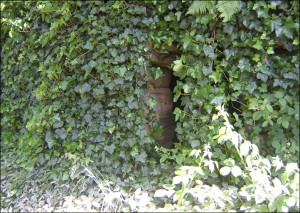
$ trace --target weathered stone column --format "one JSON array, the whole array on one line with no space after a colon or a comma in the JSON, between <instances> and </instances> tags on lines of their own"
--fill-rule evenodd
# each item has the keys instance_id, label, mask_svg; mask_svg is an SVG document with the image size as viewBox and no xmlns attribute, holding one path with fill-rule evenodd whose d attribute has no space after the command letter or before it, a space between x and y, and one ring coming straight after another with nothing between
<instances>
[{"instance_id":1,"label":"weathered stone column","mask_svg":"<svg viewBox=\"0 0 300 213\"><path fill-rule=\"evenodd\" d=\"M167 148L171 148L173 146L173 142L175 135L175 118L172 111L173 109L173 103L172 92L169 88L170 83L172 75L171 70L167 68L176 58L176 54L177 48L173 45L171 46L166 46L170 49L170 53L160 53L154 50L149 52L148 58L151 64L155 66L161 67L163 71L163 76L155 80L150 78L147 82L147 90L145 91L146 95L153 97L157 103L155 110L156 114L153 120L158 120L160 125L163 129L161 135L155 136L160 146ZM148 132L151 133L150 125L146 125ZM147 46L150 50L152 43L148 42ZM149 78L151 76L150 71L147 71L146 74ZM146 102L148 104L147 99Z\"/></svg>"}]
</instances>

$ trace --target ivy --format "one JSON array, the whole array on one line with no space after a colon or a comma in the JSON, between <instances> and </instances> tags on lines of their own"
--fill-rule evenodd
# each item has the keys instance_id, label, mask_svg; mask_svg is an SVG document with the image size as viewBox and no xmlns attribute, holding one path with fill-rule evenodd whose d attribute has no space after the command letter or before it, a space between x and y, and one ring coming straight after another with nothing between
<instances>
[{"instance_id":1,"label":"ivy","mask_svg":"<svg viewBox=\"0 0 300 213\"><path fill-rule=\"evenodd\" d=\"M143 95L142 90L146 83L143 76L145 67L138 60L143 53L142 46L136 43L145 41L146 33L143 27L129 28L125 26L116 26L110 21L117 10L123 11L122 22L131 22L130 16L135 15L135 25L144 19L146 8L142 6L130 4L117 6L116 4L95 2L91 4L75 2L33 2L25 5L23 10L19 17L29 28L23 41L8 39L12 33L6 32L7 42L2 44L2 51L8 51L11 44L16 45L14 54L15 59L8 61L10 55L2 54L2 60L6 61L2 78L5 83L2 97L0 98L4 101L0 112L6 114L2 124L8 137L4 138L4 144L21 148L20 156L24 155L29 156L35 153L28 148L37 144L29 141L32 135L36 135L39 141L39 145L50 150L52 154L61 155L66 151L77 152L88 149L95 143L102 142L102 148L85 154L90 157L107 153L111 154L115 153L123 147L131 147L131 144L149 140L145 130L135 135L136 130L130 127L131 132L128 131L128 123L132 123L136 127L144 125L143 112L146 108L145 104L137 100ZM146 152L140 151L141 159L126 157L126 161L145 162ZM12 144L9 131L21 136L25 132L28 137L21 137ZM18 3L10 2L5 2L5 11L9 11ZM10 96L10 90L7 86L13 83L16 96ZM7 13L7 18L14 18L15 12ZM7 120L14 117L22 120L17 125L13 119ZM97 13L92 7L100 5L100 9ZM11 124L15 129L7 130ZM141 119L136 119L138 113ZM124 119L119 119L120 114ZM21 109L16 113L17 108ZM144 12L140 12L142 7Z\"/></svg>"},{"instance_id":2,"label":"ivy","mask_svg":"<svg viewBox=\"0 0 300 213\"><path fill-rule=\"evenodd\" d=\"M213 147L213 159L219 162L223 175L228 174L217 185L232 175L238 187L240 173L238 161L231 162L225 159L239 159L239 153L233 149L234 143L217 142L214 138L223 126L222 122L211 122L216 106L223 104L229 113L229 120L242 136L252 141L265 157L277 155L286 163L298 162L299 146L299 1L186 1L123 1L114 1L16 2L4 1L1 5L1 151L15 157L15 165L30 171L48 164L53 167L51 178L67 180L68 173L58 173L55 163L70 152L84 159L92 159L101 172L144 182L148 167L154 168L160 163L162 167L186 163L191 165L200 160L189 160L183 150L203 149L205 143ZM152 78L157 79L162 75L162 69L152 66L146 56L149 50L146 44L150 41L157 52L167 54L169 45L177 48L172 65L168 66L177 80L173 93L173 99L177 104L175 110L177 143L173 151L156 151L156 140L146 131L144 124L152 120L154 100L151 107L144 103L146 84L146 70L150 70ZM293 202L279 196L267 208L274 211L281 202ZM178 174L175 183L186 185L186 179L184 174ZM204 181L215 180L216 173L209 174L206 170ZM243 157L247 152L247 145L242 145L240 152ZM162 131L154 121L152 128L155 133ZM174 200L183 200L183 196L176 193ZM214 163L209 161L206 166L212 170ZM164 191L158 191L158 196L167 195ZM153 175L161 175L159 171L154 169ZM258 203L264 198L260 197L254 201ZM264 210L267 206L261 205L259 209ZM250 188L244 187L248 194ZM229 188L225 193L232 193Z\"/></svg>"}]
</instances>

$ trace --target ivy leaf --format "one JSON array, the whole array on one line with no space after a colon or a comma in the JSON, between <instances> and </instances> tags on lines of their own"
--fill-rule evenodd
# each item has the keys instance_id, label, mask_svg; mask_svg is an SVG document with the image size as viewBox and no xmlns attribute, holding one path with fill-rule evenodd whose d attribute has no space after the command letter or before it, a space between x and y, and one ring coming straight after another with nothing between
<instances>
[{"instance_id":1,"label":"ivy leaf","mask_svg":"<svg viewBox=\"0 0 300 213\"><path fill-rule=\"evenodd\" d=\"M181 60L175 60L174 62L175 66L173 68L174 71L177 72L178 72L182 69L183 65Z\"/></svg>"},{"instance_id":2,"label":"ivy leaf","mask_svg":"<svg viewBox=\"0 0 300 213\"><path fill-rule=\"evenodd\" d=\"M261 40L257 40L256 44L252 47L256 49L258 50L262 50L262 41Z\"/></svg>"},{"instance_id":3,"label":"ivy leaf","mask_svg":"<svg viewBox=\"0 0 300 213\"><path fill-rule=\"evenodd\" d=\"M274 54L274 52L273 47L268 47L267 52L269 54Z\"/></svg>"},{"instance_id":4,"label":"ivy leaf","mask_svg":"<svg viewBox=\"0 0 300 213\"><path fill-rule=\"evenodd\" d=\"M198 146L200 146L200 141L198 140L192 140L191 143L192 148L194 148Z\"/></svg>"},{"instance_id":5,"label":"ivy leaf","mask_svg":"<svg viewBox=\"0 0 300 213\"><path fill-rule=\"evenodd\" d=\"M283 27L283 33L287 38L292 39L294 38L292 30L287 28L288 27Z\"/></svg>"},{"instance_id":6,"label":"ivy leaf","mask_svg":"<svg viewBox=\"0 0 300 213\"><path fill-rule=\"evenodd\" d=\"M226 49L225 48L224 53L227 61L231 56L235 55L235 53L234 52L229 50L230 49Z\"/></svg>"},{"instance_id":7,"label":"ivy leaf","mask_svg":"<svg viewBox=\"0 0 300 213\"><path fill-rule=\"evenodd\" d=\"M191 41L192 40L190 36L188 35L187 37L186 35L182 41L183 41L183 49L187 49L187 48Z\"/></svg>"},{"instance_id":8,"label":"ivy leaf","mask_svg":"<svg viewBox=\"0 0 300 213\"><path fill-rule=\"evenodd\" d=\"M182 12L179 12L179 11L175 13L176 18L177 16L177 21L180 21L180 18L182 14Z\"/></svg>"},{"instance_id":9,"label":"ivy leaf","mask_svg":"<svg viewBox=\"0 0 300 213\"><path fill-rule=\"evenodd\" d=\"M255 210L258 212L269 212L269 210L267 206L265 205L267 204L263 204L262 205L258 205L256 208L255 206Z\"/></svg>"},{"instance_id":10,"label":"ivy leaf","mask_svg":"<svg viewBox=\"0 0 300 213\"><path fill-rule=\"evenodd\" d=\"M266 82L268 80L268 76L265 74L261 73L257 73L257 78L263 80L261 81Z\"/></svg>"},{"instance_id":11,"label":"ivy leaf","mask_svg":"<svg viewBox=\"0 0 300 213\"><path fill-rule=\"evenodd\" d=\"M86 45L83 46L83 48L91 50L93 50L94 46L93 45L89 40L86 44Z\"/></svg>"},{"instance_id":12,"label":"ivy leaf","mask_svg":"<svg viewBox=\"0 0 300 213\"><path fill-rule=\"evenodd\" d=\"M63 140L67 137L68 133L65 128L62 128L55 130L55 134L56 132L62 140L63 138Z\"/></svg>"},{"instance_id":13,"label":"ivy leaf","mask_svg":"<svg viewBox=\"0 0 300 213\"><path fill-rule=\"evenodd\" d=\"M282 27L278 27L277 29L276 27L275 34L276 32L276 37L280 37L283 31L283 28Z\"/></svg>"},{"instance_id":14,"label":"ivy leaf","mask_svg":"<svg viewBox=\"0 0 300 213\"><path fill-rule=\"evenodd\" d=\"M188 93L190 88L189 85L185 84L182 86L182 88L184 91L184 93Z\"/></svg>"},{"instance_id":15,"label":"ivy leaf","mask_svg":"<svg viewBox=\"0 0 300 213\"><path fill-rule=\"evenodd\" d=\"M82 86L81 90L83 94L84 93L89 92L91 88L89 84L88 83L84 83Z\"/></svg>"},{"instance_id":16,"label":"ivy leaf","mask_svg":"<svg viewBox=\"0 0 300 213\"><path fill-rule=\"evenodd\" d=\"M59 128L63 126L63 122L62 121L58 121L53 124L53 128Z\"/></svg>"},{"instance_id":17,"label":"ivy leaf","mask_svg":"<svg viewBox=\"0 0 300 213\"><path fill-rule=\"evenodd\" d=\"M203 87L201 87L198 91L198 95L199 97L203 97L207 99L209 98L209 94L207 88Z\"/></svg>"},{"instance_id":18,"label":"ivy leaf","mask_svg":"<svg viewBox=\"0 0 300 213\"><path fill-rule=\"evenodd\" d=\"M178 165L182 165L181 164L183 160L182 156L180 155L176 157L176 162Z\"/></svg>"},{"instance_id":19,"label":"ivy leaf","mask_svg":"<svg viewBox=\"0 0 300 213\"><path fill-rule=\"evenodd\" d=\"M103 86L97 86L97 87L93 89L93 94L97 97L105 94L105 92Z\"/></svg>"},{"instance_id":20,"label":"ivy leaf","mask_svg":"<svg viewBox=\"0 0 300 213\"><path fill-rule=\"evenodd\" d=\"M93 60L91 60L88 64L89 67L92 68L96 67L97 66L97 62L96 62Z\"/></svg>"},{"instance_id":21,"label":"ivy leaf","mask_svg":"<svg viewBox=\"0 0 300 213\"><path fill-rule=\"evenodd\" d=\"M224 95L220 95L222 96L217 96L212 99L210 103L216 105L217 106L222 104L222 100L224 99Z\"/></svg>"},{"instance_id":22,"label":"ivy leaf","mask_svg":"<svg viewBox=\"0 0 300 213\"><path fill-rule=\"evenodd\" d=\"M171 184L164 184L163 187L164 188L168 190L171 190L175 188L175 186Z\"/></svg>"},{"instance_id":23,"label":"ivy leaf","mask_svg":"<svg viewBox=\"0 0 300 213\"><path fill-rule=\"evenodd\" d=\"M298 37L294 39L292 44L297 45L299 45L299 37Z\"/></svg>"},{"instance_id":24,"label":"ivy leaf","mask_svg":"<svg viewBox=\"0 0 300 213\"><path fill-rule=\"evenodd\" d=\"M109 145L111 146L106 146L105 145L104 150L111 154L113 153L115 149L115 145L113 144Z\"/></svg>"},{"instance_id":25,"label":"ivy leaf","mask_svg":"<svg viewBox=\"0 0 300 213\"><path fill-rule=\"evenodd\" d=\"M177 200L181 201L184 195L184 191L182 190L178 191L177 190L173 196L173 202L176 202Z\"/></svg>"},{"instance_id":26,"label":"ivy leaf","mask_svg":"<svg viewBox=\"0 0 300 213\"><path fill-rule=\"evenodd\" d=\"M51 132L49 131L47 131L45 136L45 140L47 143L49 149L51 149L55 144L55 140L54 140Z\"/></svg>"},{"instance_id":27,"label":"ivy leaf","mask_svg":"<svg viewBox=\"0 0 300 213\"><path fill-rule=\"evenodd\" d=\"M208 57L214 59L216 58L216 54L214 52L214 48L210 45L204 45L203 48L204 54Z\"/></svg>"},{"instance_id":28,"label":"ivy leaf","mask_svg":"<svg viewBox=\"0 0 300 213\"><path fill-rule=\"evenodd\" d=\"M274 95L275 95L276 98L281 99L284 95L285 94L281 91L276 91Z\"/></svg>"},{"instance_id":29,"label":"ivy leaf","mask_svg":"<svg viewBox=\"0 0 300 213\"><path fill-rule=\"evenodd\" d=\"M173 101L176 102L180 96L181 94L181 92L180 91L176 91L175 95L174 96Z\"/></svg>"},{"instance_id":30,"label":"ivy leaf","mask_svg":"<svg viewBox=\"0 0 300 213\"><path fill-rule=\"evenodd\" d=\"M186 174L186 170L180 169L178 170L176 170L175 173L176 175L181 176L185 176Z\"/></svg>"},{"instance_id":31,"label":"ivy leaf","mask_svg":"<svg viewBox=\"0 0 300 213\"><path fill-rule=\"evenodd\" d=\"M154 78L154 80L156 80L163 75L163 71L159 68L154 68L152 71Z\"/></svg>"},{"instance_id":32,"label":"ivy leaf","mask_svg":"<svg viewBox=\"0 0 300 213\"><path fill-rule=\"evenodd\" d=\"M170 15L168 15L164 17L164 20L167 21L171 21L172 19Z\"/></svg>"},{"instance_id":33,"label":"ivy leaf","mask_svg":"<svg viewBox=\"0 0 300 213\"><path fill-rule=\"evenodd\" d=\"M64 80L64 81L61 82L61 86L62 90L66 90L68 83L68 82Z\"/></svg>"},{"instance_id":34,"label":"ivy leaf","mask_svg":"<svg viewBox=\"0 0 300 213\"><path fill-rule=\"evenodd\" d=\"M293 102L293 98L292 100L291 96L286 95L284 98L286 99L284 100L287 100L289 104L292 104Z\"/></svg>"},{"instance_id":35,"label":"ivy leaf","mask_svg":"<svg viewBox=\"0 0 300 213\"><path fill-rule=\"evenodd\" d=\"M203 66L202 70L204 75L207 76L211 73L213 72L212 69L206 66Z\"/></svg>"},{"instance_id":36,"label":"ivy leaf","mask_svg":"<svg viewBox=\"0 0 300 213\"><path fill-rule=\"evenodd\" d=\"M160 162L161 164L165 162L168 157L168 155L164 154L162 154L160 160Z\"/></svg>"},{"instance_id":37,"label":"ivy leaf","mask_svg":"<svg viewBox=\"0 0 300 213\"><path fill-rule=\"evenodd\" d=\"M284 202L286 198L286 195L281 195L277 197L269 203L268 207L270 212L273 212L277 210L277 209L281 209L283 206Z\"/></svg>"},{"instance_id":38,"label":"ivy leaf","mask_svg":"<svg viewBox=\"0 0 300 213\"><path fill-rule=\"evenodd\" d=\"M127 68L125 67L119 67L121 68L117 68L116 73L120 75L122 77L124 77L125 73L127 70Z\"/></svg>"},{"instance_id":39,"label":"ivy leaf","mask_svg":"<svg viewBox=\"0 0 300 213\"><path fill-rule=\"evenodd\" d=\"M68 172L63 172L62 180L67 181L65 180L69 180L69 176Z\"/></svg>"},{"instance_id":40,"label":"ivy leaf","mask_svg":"<svg viewBox=\"0 0 300 213\"><path fill-rule=\"evenodd\" d=\"M110 50L110 55L111 53L112 57L116 57L117 55L117 50L114 48Z\"/></svg>"},{"instance_id":41,"label":"ivy leaf","mask_svg":"<svg viewBox=\"0 0 300 213\"><path fill-rule=\"evenodd\" d=\"M180 118L181 112L181 111L177 106L174 111L175 117L175 121L176 121Z\"/></svg>"}]
</instances>

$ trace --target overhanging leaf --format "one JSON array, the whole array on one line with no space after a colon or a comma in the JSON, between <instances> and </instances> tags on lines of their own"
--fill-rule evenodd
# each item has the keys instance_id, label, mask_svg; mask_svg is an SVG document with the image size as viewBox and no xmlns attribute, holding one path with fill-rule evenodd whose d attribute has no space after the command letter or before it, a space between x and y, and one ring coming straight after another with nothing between
<instances>
[{"instance_id":1,"label":"overhanging leaf","mask_svg":"<svg viewBox=\"0 0 300 213\"><path fill-rule=\"evenodd\" d=\"M187 16L189 14L195 15L200 13L203 14L208 10L210 10L213 6L213 2L211 1L194 1L190 7L189 8L187 14L186 12Z\"/></svg>"},{"instance_id":2,"label":"overhanging leaf","mask_svg":"<svg viewBox=\"0 0 300 213\"><path fill-rule=\"evenodd\" d=\"M230 19L234 14L239 12L240 10L241 5L240 1L218 1L217 5L217 9L221 14L220 16L224 18L224 20L222 21L226 22L230 20Z\"/></svg>"}]
</instances>

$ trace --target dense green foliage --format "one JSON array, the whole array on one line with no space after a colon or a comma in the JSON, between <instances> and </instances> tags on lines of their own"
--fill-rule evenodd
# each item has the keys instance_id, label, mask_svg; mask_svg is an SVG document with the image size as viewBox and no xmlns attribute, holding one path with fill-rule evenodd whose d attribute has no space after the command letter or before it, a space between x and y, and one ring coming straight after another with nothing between
<instances>
[{"instance_id":1,"label":"dense green foliage","mask_svg":"<svg viewBox=\"0 0 300 213\"><path fill-rule=\"evenodd\" d=\"M5 28L5 42L2 48L3 71L2 78L3 86L2 97L2 105L3 147L16 148L23 151L17 152L20 156L18 162L25 168L31 169L37 164L42 164L52 158L59 157L67 152L77 152L89 158L100 162L106 169L116 168L123 164L120 173L125 174L131 172L135 163L145 162L147 155L146 150L151 151L152 142L147 135L143 125L145 123L143 113L146 107L141 99L145 83L144 76L143 50L146 37L145 29L148 20L145 7L119 2L109 3L99 1L91 2L27 2L20 11L23 15L22 20L28 27L21 32L17 29ZM14 38L8 38L11 34L15 34ZM12 3L13 10L17 3Z\"/></svg>"},{"instance_id":2,"label":"dense green foliage","mask_svg":"<svg viewBox=\"0 0 300 213\"><path fill-rule=\"evenodd\" d=\"M299 168L297 163L289 163L285 165L278 156L269 159L261 156L257 146L244 138L234 130L228 119L228 113L224 110L224 106L217 106L218 113L213 115L213 120L223 120L223 127L219 128L219 132L215 137L219 144L230 143L238 155L232 158L226 158L219 164L213 157L213 152L216 148L206 144L203 149L195 149L189 154L197 159L197 164L190 166L182 166L176 171L171 184L164 184L163 189L159 189L155 192L154 197L165 199L165 208L169 210L178 210L178 206L183 208L187 211L225 211L225 212L239 209L240 211L275 212L299 211ZM210 176L220 176L228 177L230 180L222 179L222 185L215 180L212 182L206 179L209 173ZM177 202L179 205L172 205L172 202Z\"/></svg>"},{"instance_id":3,"label":"dense green foliage","mask_svg":"<svg viewBox=\"0 0 300 213\"><path fill-rule=\"evenodd\" d=\"M250 140L259 150L261 155L270 159L277 156L287 165L299 163L299 1L234 1L230 7L229 1L134 1L71 1L5 2L1 4L1 152L13 159L14 168L23 168L30 171L43 167L52 167L51 175L46 176L49 180L66 182L73 178L69 170L74 160L67 157L71 155L83 160L85 164L93 163L100 171L114 181L124 182L123 188L137 182L153 193L160 180L167 182L173 179L164 171L172 166L197 166L201 159L188 157L193 149L206 150L209 143L211 154L201 177L195 182L219 186L233 182L236 190L242 188L250 194L248 187L252 182L239 177L247 168L240 160L241 151L235 148L234 140L225 142L216 138L225 133L223 121L217 120L212 122L217 107L223 104L229 113L228 120L243 138ZM179 79L174 90L174 100L181 104L174 111L176 118L176 132L179 143L172 150L158 149L154 146L158 143L147 132L144 125L152 113L145 115L145 110L154 110L144 103L144 90L146 86L145 69L153 70L156 78L159 69L152 67L145 57L147 51L146 44L150 39L156 48L165 53L164 44L176 43L181 52L172 66L175 76ZM293 203L274 207L276 198L262 198L252 205L270 201L270 206L263 205L264 210L282 210L299 204L289 200L297 190L289 197L283 194L279 201ZM288 189L295 184L288 176L298 170L293 167L285 179L280 179L278 171L272 171L272 176L277 176ZM173 203L186 204L185 192L178 191ZM174 184L188 183L190 188L194 188L195 176L185 181L177 179ZM224 210L242 207L239 202L234 205L212 206ZM215 161L222 170L212 170ZM153 123L154 131L160 132L157 123ZM254 198L248 198L249 203L250 209ZM15 183L10 189L21 186ZM182 171L176 176L184 176ZM224 177L232 171L233 175Z\"/></svg>"},{"instance_id":4,"label":"dense green foliage","mask_svg":"<svg viewBox=\"0 0 300 213\"><path fill-rule=\"evenodd\" d=\"M190 143L192 147L196 147L202 142L211 141L212 135L217 133L219 127L210 125L212 109L223 102L234 116L232 120L241 133L259 145L264 154L277 154L289 160L296 160L299 152L299 76L298 71L299 67L298 58L299 39L298 2L291 2L295 5L286 4L277 2L243 2L241 12L233 16L230 22L223 22L219 19L216 11L183 19L186 29L193 29L186 33L179 33L179 38L183 46L183 54L175 63L175 72L182 80L175 89L175 99L183 93L182 102L184 108L183 113L179 110L175 111L179 119L177 130L179 141ZM187 135L186 129L194 129ZM174 32L170 32L170 36L174 36ZM202 128L192 128L198 125Z\"/></svg>"}]
</instances>

